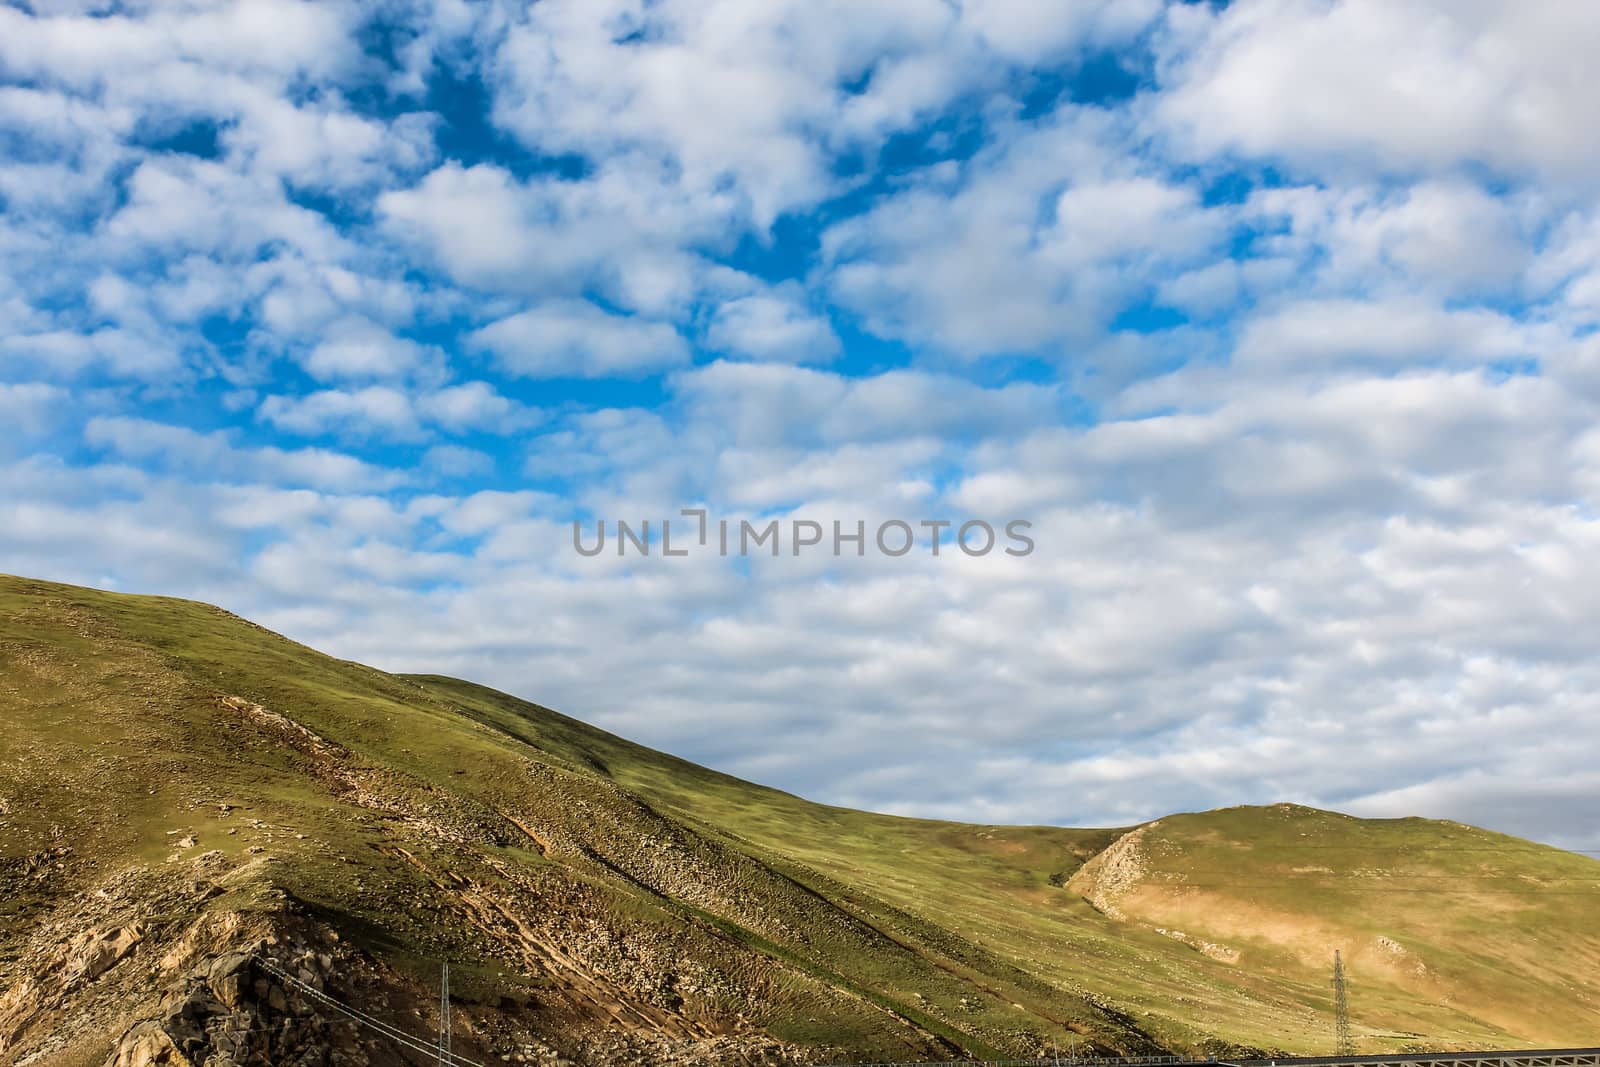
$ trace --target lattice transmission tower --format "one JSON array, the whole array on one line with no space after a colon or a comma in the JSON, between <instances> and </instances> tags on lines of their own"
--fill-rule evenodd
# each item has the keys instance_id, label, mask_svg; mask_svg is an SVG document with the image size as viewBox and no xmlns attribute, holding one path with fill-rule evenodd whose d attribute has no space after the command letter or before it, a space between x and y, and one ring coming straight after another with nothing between
<instances>
[{"instance_id":1,"label":"lattice transmission tower","mask_svg":"<svg viewBox=\"0 0 1600 1067\"><path fill-rule=\"evenodd\" d=\"M1332 981L1335 997L1335 1017L1336 1043L1335 1056L1354 1056L1356 1052L1349 1014L1346 977L1340 953L1336 949Z\"/></svg>"},{"instance_id":2,"label":"lattice transmission tower","mask_svg":"<svg viewBox=\"0 0 1600 1067\"><path fill-rule=\"evenodd\" d=\"M439 1054L438 1063L440 1067L452 1067L454 1060L451 1047L451 1038L448 963L444 963L442 973L440 1007Z\"/></svg>"}]
</instances>

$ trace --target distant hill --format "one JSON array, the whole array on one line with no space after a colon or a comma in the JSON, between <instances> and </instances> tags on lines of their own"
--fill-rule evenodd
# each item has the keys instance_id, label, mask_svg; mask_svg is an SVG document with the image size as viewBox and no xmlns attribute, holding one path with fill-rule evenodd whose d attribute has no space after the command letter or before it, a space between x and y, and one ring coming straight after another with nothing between
<instances>
[{"instance_id":1,"label":"distant hill","mask_svg":"<svg viewBox=\"0 0 1600 1067\"><path fill-rule=\"evenodd\" d=\"M44 1065L425 1063L431 1058L373 1029L375 1020L426 1043L438 1025L438 965L450 961L455 1052L480 1062L735 1063L1031 1056L1046 1052L1328 1052L1333 1047L1331 956L1344 953L1357 1042L1369 1050L1593 1045L1600 1004L1600 862L1472 827L1416 819L1372 821L1287 805L1179 815L1125 830L982 826L897 818L819 805L654 752L533 704L451 678L392 675L322 655L209 605L0 577L0 1062ZM320 995L371 1016L357 1021Z\"/></svg>"}]
</instances>

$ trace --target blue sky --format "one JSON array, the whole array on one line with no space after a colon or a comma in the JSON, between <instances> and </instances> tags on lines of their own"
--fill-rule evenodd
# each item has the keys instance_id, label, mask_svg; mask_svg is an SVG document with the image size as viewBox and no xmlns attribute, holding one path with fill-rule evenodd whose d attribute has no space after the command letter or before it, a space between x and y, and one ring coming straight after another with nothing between
<instances>
[{"instance_id":1,"label":"blue sky","mask_svg":"<svg viewBox=\"0 0 1600 1067\"><path fill-rule=\"evenodd\" d=\"M956 819L1110 824L1218 804L1295 800L1368 813L1448 816L1568 844L1600 845L1595 715L1600 466L1600 146L1588 135L1600 10L1450 2L1055 0L369 2L39 3L0 5L0 570L217 602L317 647L389 668L451 672L499 686L688 757L831 802ZM691 506L736 520L1029 519L1039 548L1028 557L582 558L570 549L573 519L661 520Z\"/></svg>"}]
</instances>

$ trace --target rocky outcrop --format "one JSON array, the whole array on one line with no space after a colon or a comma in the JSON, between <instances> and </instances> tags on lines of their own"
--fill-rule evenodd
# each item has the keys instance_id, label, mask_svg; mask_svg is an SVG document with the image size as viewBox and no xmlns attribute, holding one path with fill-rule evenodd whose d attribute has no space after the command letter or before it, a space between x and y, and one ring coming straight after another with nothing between
<instances>
[{"instance_id":1,"label":"rocky outcrop","mask_svg":"<svg viewBox=\"0 0 1600 1067\"><path fill-rule=\"evenodd\" d=\"M270 883L270 865L260 861L235 868L217 855L182 864L124 869L66 899L40 917L17 960L0 973L0 1063L47 1064L67 1055L75 1063L103 1055L105 1067L336 1067L367 1067L368 1053L353 1024L336 1013L317 1011L310 994L291 992L290 982L274 977L262 963L282 970L309 992L330 989L336 974L359 975L364 989L387 979L393 987L404 984L340 942L336 933L304 912L294 899Z\"/></svg>"},{"instance_id":2,"label":"rocky outcrop","mask_svg":"<svg viewBox=\"0 0 1600 1067\"><path fill-rule=\"evenodd\" d=\"M1123 897L1143 883L1147 870L1143 841L1148 831L1160 825L1158 820L1137 828L1125 834L1084 864L1067 882L1066 888L1078 894L1103 914L1115 919L1126 918L1118 905Z\"/></svg>"},{"instance_id":3,"label":"rocky outcrop","mask_svg":"<svg viewBox=\"0 0 1600 1067\"><path fill-rule=\"evenodd\" d=\"M283 1064L298 1067L366 1067L370 1059L352 1024L322 1016L305 997L291 995L282 983L259 967L254 953L229 953L191 971L168 989L156 1017L137 1022L121 1036L104 1067L251 1067ZM301 950L287 964L307 986L323 989L333 962L329 956Z\"/></svg>"},{"instance_id":4,"label":"rocky outcrop","mask_svg":"<svg viewBox=\"0 0 1600 1067\"><path fill-rule=\"evenodd\" d=\"M136 923L106 930L91 930L77 938L70 947L63 975L64 988L69 991L98 978L128 955L144 940L145 932L140 924Z\"/></svg>"}]
</instances>

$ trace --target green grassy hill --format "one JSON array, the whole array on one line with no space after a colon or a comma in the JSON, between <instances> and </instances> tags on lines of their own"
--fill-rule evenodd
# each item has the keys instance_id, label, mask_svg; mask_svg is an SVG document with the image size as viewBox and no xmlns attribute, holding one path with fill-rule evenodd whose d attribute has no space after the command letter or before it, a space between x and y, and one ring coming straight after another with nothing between
<instances>
[{"instance_id":1,"label":"green grassy hill","mask_svg":"<svg viewBox=\"0 0 1600 1067\"><path fill-rule=\"evenodd\" d=\"M1348 960L1356 1035L1366 1049L1594 1044L1600 1009L1600 863L1450 822L1360 820L1288 805L1183 815L1132 829L990 827L897 818L817 805L643 748L538 706L451 678L390 675L319 654L211 606L0 577L0 1062L154 1064L169 1046L196 1064L232 1043L274 1041L287 1011L311 1034L309 1007L276 1001L269 983L230 987L218 964L246 950L300 961L307 979L425 1035L434 1024L431 982L439 961L451 960L459 1053L524 1062L705 1062L1030 1056L1057 1046L1112 1052L1259 1050L1324 1053L1332 1044L1329 972L1335 948ZM350 1063L393 1062L406 1054L320 1021L314 1037Z\"/></svg>"}]
</instances>

